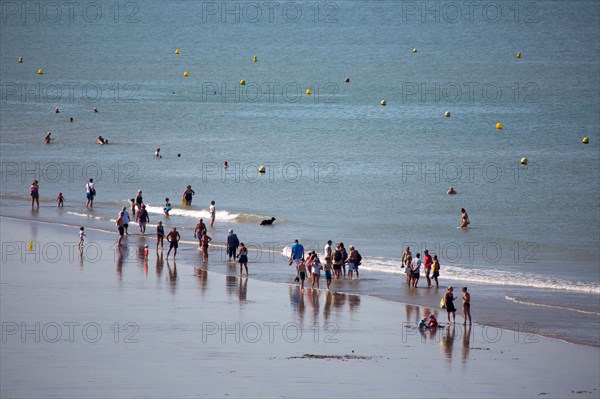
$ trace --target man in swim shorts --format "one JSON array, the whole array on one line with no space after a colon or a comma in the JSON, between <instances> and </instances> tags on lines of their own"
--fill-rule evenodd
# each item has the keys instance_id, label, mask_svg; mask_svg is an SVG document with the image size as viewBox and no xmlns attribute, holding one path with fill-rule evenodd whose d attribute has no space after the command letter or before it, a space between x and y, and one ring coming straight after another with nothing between
<instances>
[{"instance_id":1,"label":"man in swim shorts","mask_svg":"<svg viewBox=\"0 0 600 399\"><path fill-rule=\"evenodd\" d=\"M171 231L172 232L169 232L166 238L170 245L167 254L167 260L172 249L174 249L174 255L173 259L175 260L176 255L177 253L178 243L180 239L180 234L177 232L176 227L173 227Z\"/></svg>"}]
</instances>

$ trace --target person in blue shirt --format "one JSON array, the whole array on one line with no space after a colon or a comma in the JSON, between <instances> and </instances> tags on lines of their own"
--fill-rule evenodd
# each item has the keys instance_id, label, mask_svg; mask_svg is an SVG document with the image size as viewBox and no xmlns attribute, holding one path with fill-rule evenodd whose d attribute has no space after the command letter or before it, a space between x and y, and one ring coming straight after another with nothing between
<instances>
[{"instance_id":1,"label":"person in blue shirt","mask_svg":"<svg viewBox=\"0 0 600 399\"><path fill-rule=\"evenodd\" d=\"M290 261L294 261L296 264L296 268L304 258L304 247L297 241L299 240L294 240L294 245L292 245L292 253L290 257Z\"/></svg>"}]
</instances>

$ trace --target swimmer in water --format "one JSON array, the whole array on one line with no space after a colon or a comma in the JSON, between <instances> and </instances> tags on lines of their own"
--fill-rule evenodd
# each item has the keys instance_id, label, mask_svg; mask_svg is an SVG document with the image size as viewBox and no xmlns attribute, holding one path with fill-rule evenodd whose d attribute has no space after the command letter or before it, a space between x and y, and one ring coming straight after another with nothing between
<instances>
[{"instance_id":1,"label":"swimmer in water","mask_svg":"<svg viewBox=\"0 0 600 399\"><path fill-rule=\"evenodd\" d=\"M97 108L93 108L93 112L96 113L98 112Z\"/></svg>"},{"instance_id":2,"label":"swimmer in water","mask_svg":"<svg viewBox=\"0 0 600 399\"><path fill-rule=\"evenodd\" d=\"M463 208L461 208L461 212L462 216L461 219L461 223L460 228L465 229L467 229L470 222L468 215L465 209Z\"/></svg>"},{"instance_id":3,"label":"swimmer in water","mask_svg":"<svg viewBox=\"0 0 600 399\"><path fill-rule=\"evenodd\" d=\"M60 112L59 108L55 108L54 111L54 113L60 113Z\"/></svg>"},{"instance_id":4,"label":"swimmer in water","mask_svg":"<svg viewBox=\"0 0 600 399\"><path fill-rule=\"evenodd\" d=\"M452 195L457 194L457 193L453 187L450 187L447 192L448 195Z\"/></svg>"},{"instance_id":5,"label":"swimmer in water","mask_svg":"<svg viewBox=\"0 0 600 399\"><path fill-rule=\"evenodd\" d=\"M101 145L105 144L105 141L102 136L98 136L97 143L97 144Z\"/></svg>"},{"instance_id":6,"label":"swimmer in water","mask_svg":"<svg viewBox=\"0 0 600 399\"><path fill-rule=\"evenodd\" d=\"M51 131L50 133L49 131L45 137L44 141L47 145L48 144L53 140L51 137Z\"/></svg>"},{"instance_id":7,"label":"swimmer in water","mask_svg":"<svg viewBox=\"0 0 600 399\"><path fill-rule=\"evenodd\" d=\"M160 147L158 147L155 152L154 155L155 158L162 158L162 156L160 154Z\"/></svg>"},{"instance_id":8,"label":"swimmer in water","mask_svg":"<svg viewBox=\"0 0 600 399\"><path fill-rule=\"evenodd\" d=\"M229 166L227 161L225 161L223 165L224 170L225 169L228 169Z\"/></svg>"}]
</instances>

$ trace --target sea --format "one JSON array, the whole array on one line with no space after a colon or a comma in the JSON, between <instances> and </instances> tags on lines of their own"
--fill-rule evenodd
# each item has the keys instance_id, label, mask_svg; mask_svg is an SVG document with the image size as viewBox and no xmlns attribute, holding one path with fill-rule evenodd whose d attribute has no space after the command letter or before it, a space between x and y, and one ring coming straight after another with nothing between
<instances>
[{"instance_id":1,"label":"sea","mask_svg":"<svg viewBox=\"0 0 600 399\"><path fill-rule=\"evenodd\" d=\"M506 328L536 322L536 333L600 347L600 3L596 1L323 1L265 2L243 1L119 1L113 2L2 2L0 32L0 100L1 216L112 231L118 211L141 189L151 220L149 232L160 219L167 229L177 226L184 240L179 262L201 263L192 230L199 218L208 219L210 201L216 201L216 225L208 231L215 244L207 267L234 273L221 252L229 228L251 249L250 270L253 277L289 285L295 276L287 261L293 240L321 253L327 240L355 246L363 256L359 282L333 282L337 290L436 307L447 284L470 287L475 322L498 322ZM441 289L407 288L399 259L406 245L415 253L427 249L441 259ZM40 181L41 209L31 212L29 186L34 178ZM97 193L93 209L85 209L85 184L93 177ZM183 207L180 199L187 184L196 190L191 207ZM461 207L469 212L470 228L460 229ZM56 209L56 196L61 191L66 199L64 209ZM167 196L174 207L167 218L162 212ZM276 217L272 226L260 226L260 221ZM51 131L53 142L45 146L43 138ZM108 140L108 145L96 145L98 135ZM445 194L453 186L457 195ZM158 147L162 158L152 156Z\"/></svg>"}]
</instances>

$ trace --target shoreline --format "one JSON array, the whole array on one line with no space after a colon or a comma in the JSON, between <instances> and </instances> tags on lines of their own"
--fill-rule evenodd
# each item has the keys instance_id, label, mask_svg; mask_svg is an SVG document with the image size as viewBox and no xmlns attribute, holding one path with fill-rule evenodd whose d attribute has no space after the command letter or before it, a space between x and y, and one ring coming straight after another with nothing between
<instances>
[{"instance_id":1,"label":"shoreline","mask_svg":"<svg viewBox=\"0 0 600 399\"><path fill-rule=\"evenodd\" d=\"M443 313L441 322L446 323L445 317L446 313L438 308L437 302L446 290L444 285L440 284L440 289L422 287L418 288L416 292L434 292L429 297L404 295L392 296L386 294L365 292L356 289L356 285L364 281L372 280L367 272L361 280L352 281L344 279L332 282L331 293L346 295L358 295L396 303L401 305L430 308ZM538 327L531 319L521 322L511 320L512 324L497 322L493 320L481 321L481 316L477 315L475 319L478 325L493 326L517 334L526 334L538 336L548 339L554 339L566 343L597 348L600 347L600 342L584 342L555 335L542 333L537 331ZM269 279L267 274L258 271L259 263L249 262L250 275L248 278L267 283L272 283L294 287L299 285L293 281L293 267L288 268L290 278ZM216 261L213 253L208 264L213 268L212 272L229 277L238 277L232 270L237 271L239 266L237 262L228 262L222 259ZM194 243L180 243L178 262L193 264L195 259L201 260L201 252ZM50 226L59 226L69 229L78 229L78 225L66 223L57 223L53 221L37 220L0 215L0 219L7 219L20 222L42 224ZM125 242L121 250L125 248L128 252L131 249L141 250L146 239L150 238L152 243L157 239L151 234L143 235L135 233L128 236L137 243L129 243ZM116 238L118 233L99 228L86 226L86 230L98 232ZM457 325L463 326L461 306L457 305ZM149 245L151 260L156 256L155 246ZM310 290L311 279L307 277L304 290ZM218 254L225 255L224 246L210 245L219 248ZM397 289L406 289L405 284L400 281ZM598 317L596 313L582 315L586 317ZM321 286L325 287L325 280L321 277ZM168 243L165 242L166 246L164 254L168 251ZM253 250L250 249L249 254L251 259ZM195 255L189 256L190 251ZM216 265L219 269L213 270ZM343 283L342 287L336 286ZM320 291L326 291L322 287ZM479 303L478 313L481 307ZM198 266L194 266L195 271Z\"/></svg>"},{"instance_id":2,"label":"shoreline","mask_svg":"<svg viewBox=\"0 0 600 399\"><path fill-rule=\"evenodd\" d=\"M588 397L600 388L593 376L600 372L600 349L522 333L517 334L488 325L446 325L420 332L414 323L425 312L436 312L443 323L441 311L362 295L298 289L297 285L275 283L220 273L210 265L199 267L187 261L146 260L137 252L115 259L110 232L85 241L89 248L102 248L98 260L76 257L52 263L30 257L24 260L9 258L2 266L2 322L7 325L33 329L37 321L41 338L36 343L31 335L7 334L2 346L2 396L120 397L124 396L179 397L199 392L211 397L281 396L286 397L392 397L398 395L398 367L411 373L400 373L401 379L438 377L426 391L418 384L402 384L402 394L414 397L453 396L461 392L462 397L518 397L543 395L549 397ZM75 229L36 223L25 224L2 217L2 236L8 228L15 240L25 241L33 232L35 241L74 242ZM357 390L355 383L331 384L336 380L345 380L355 375L367 389ZM133 381L125 371L144 363L145 371ZM170 375L168 385L160 378L165 368L179 371ZM71 344L65 325L75 325ZM58 325L63 336L57 343L54 339ZM549 368L545 365L557 362L570 366ZM518 375L524 378L520 384L511 384ZM103 333L98 341L92 326ZM90 331L82 337L82 326ZM326 378L314 379L315 373Z\"/></svg>"}]
</instances>

